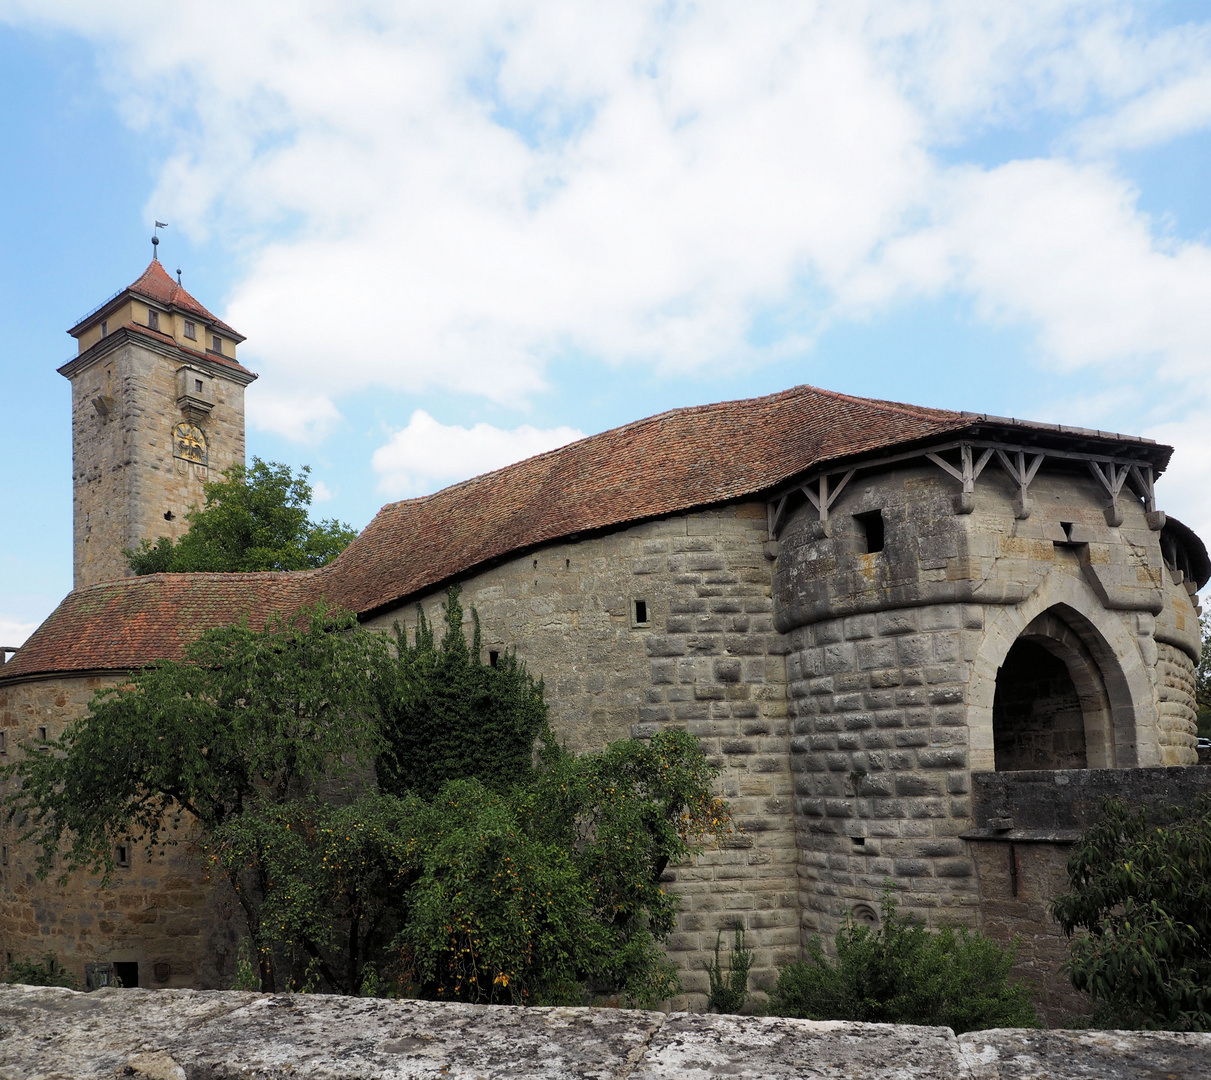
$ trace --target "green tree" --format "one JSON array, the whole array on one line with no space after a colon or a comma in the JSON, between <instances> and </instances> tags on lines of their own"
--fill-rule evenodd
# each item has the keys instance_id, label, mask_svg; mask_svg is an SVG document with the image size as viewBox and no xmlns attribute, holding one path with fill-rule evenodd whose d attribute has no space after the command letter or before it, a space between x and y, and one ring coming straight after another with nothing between
<instances>
[{"instance_id":1,"label":"green tree","mask_svg":"<svg viewBox=\"0 0 1211 1080\"><path fill-rule=\"evenodd\" d=\"M882 902L882 918L877 928L848 922L835 938L837 960L826 958L820 939L815 936L807 946L811 960L788 964L781 969L771 1001L771 1011L777 1015L819 1020L844 1020L950 1026L956 1033L999 1027L1037 1027L1036 1009L1022 984L1010 984L1007 978L1016 950L1006 950L966 927L945 927L934 933L899 914L892 894L886 891Z\"/></svg>"},{"instance_id":2,"label":"green tree","mask_svg":"<svg viewBox=\"0 0 1211 1080\"><path fill-rule=\"evenodd\" d=\"M378 682L386 748L378 764L379 783L385 792L433 797L448 780L476 777L491 789L506 790L532 771L536 741L549 736L542 679L536 682L511 650L499 653L495 666L483 663L479 621L474 609L472 641L468 645L458 587L449 589L444 614L446 629L440 641L419 607L413 642L398 622L394 629L394 661L385 664Z\"/></svg>"},{"instance_id":3,"label":"green tree","mask_svg":"<svg viewBox=\"0 0 1211 1080\"><path fill-rule=\"evenodd\" d=\"M300 957L293 969L294 986L306 985L311 974L335 992L358 993L388 983L407 996L486 1003L578 1004L589 994L621 995L633 1003L650 1006L677 991L677 975L659 947L674 927L677 903L658 883L667 862L699 850L706 835L726 829L726 807L708 791L712 772L695 740L683 733L658 734L649 746L628 741L577 759L549 745L541 769L528 768L510 791L493 790L476 777L447 781L434 798L369 793L342 808L315 801L268 807L236 817L216 831L213 851L230 876L266 882L258 931L263 942Z\"/></svg>"},{"instance_id":4,"label":"green tree","mask_svg":"<svg viewBox=\"0 0 1211 1080\"><path fill-rule=\"evenodd\" d=\"M163 662L133 674L127 684L98 693L87 715L69 725L47 754L27 746L25 755L3 771L20 779L20 787L5 800L10 817L25 825L24 837L39 846L39 873L44 877L57 862L63 874L81 867L110 880L117 843L145 844L149 851L177 840L186 816L194 818L206 836L245 812L290 801L321 785L363 776L381 745L371 674L381 663L382 639L358 628L353 615L320 606L300 611L291 621L276 618L260 632L241 625L208 630L189 648L184 662ZM268 886L257 874L230 874L257 946L261 946L258 909ZM269 955L262 950L262 982L271 991L274 982Z\"/></svg>"},{"instance_id":5,"label":"green tree","mask_svg":"<svg viewBox=\"0 0 1211 1080\"><path fill-rule=\"evenodd\" d=\"M1200 620L1202 647L1201 658L1195 674L1196 685L1197 732L1200 737L1211 738L1211 619L1204 615Z\"/></svg>"},{"instance_id":6,"label":"green tree","mask_svg":"<svg viewBox=\"0 0 1211 1080\"><path fill-rule=\"evenodd\" d=\"M1151 823L1144 807L1130 808L1117 800L1108 800L1098 821L1082 834L1068 863L1069 891L1052 902L1051 911L1071 940L1068 970L1074 986L1103 1006L1118 1026L1200 1031L1211 1031L1211 795L1200 796L1194 806L1160 812L1161 824Z\"/></svg>"},{"instance_id":7,"label":"green tree","mask_svg":"<svg viewBox=\"0 0 1211 1080\"><path fill-rule=\"evenodd\" d=\"M304 465L296 477L287 465L264 462L254 456L250 469L238 464L223 472L221 479L204 484L205 506L191 508L186 516L190 528L176 543L164 536L153 542L143 538L138 549L124 552L130 567L138 575L166 572L249 572L311 569L332 561L357 535L351 527L334 519L312 522L307 515L313 491L307 479L311 468Z\"/></svg>"}]
</instances>

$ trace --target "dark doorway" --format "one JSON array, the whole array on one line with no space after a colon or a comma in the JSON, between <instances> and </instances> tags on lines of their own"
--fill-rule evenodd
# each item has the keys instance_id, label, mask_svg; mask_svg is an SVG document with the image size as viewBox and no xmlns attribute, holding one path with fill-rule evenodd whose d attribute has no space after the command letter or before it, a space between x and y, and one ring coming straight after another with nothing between
<instances>
[{"instance_id":1,"label":"dark doorway","mask_svg":"<svg viewBox=\"0 0 1211 1080\"><path fill-rule=\"evenodd\" d=\"M1083 710L1076 688L1064 662L1040 645L1028 640L1019 640L1012 647L998 673L993 706L994 757L996 771L1084 769L1087 765Z\"/></svg>"},{"instance_id":2,"label":"dark doorway","mask_svg":"<svg viewBox=\"0 0 1211 1080\"><path fill-rule=\"evenodd\" d=\"M115 962L112 966L119 985L125 988L137 988L139 984L139 966L137 962Z\"/></svg>"}]
</instances>

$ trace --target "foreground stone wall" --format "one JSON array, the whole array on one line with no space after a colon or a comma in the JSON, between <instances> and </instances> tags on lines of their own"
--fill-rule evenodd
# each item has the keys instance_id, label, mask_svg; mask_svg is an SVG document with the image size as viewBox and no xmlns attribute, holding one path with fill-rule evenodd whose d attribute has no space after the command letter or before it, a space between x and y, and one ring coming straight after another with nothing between
<instances>
[{"instance_id":1,"label":"foreground stone wall","mask_svg":"<svg viewBox=\"0 0 1211 1080\"><path fill-rule=\"evenodd\" d=\"M944 1028L594 1009L522 1008L314 996L269 996L224 992L104 990L85 995L59 989L0 986L0 1080L88 1080L121 1076L139 1080L231 1080L287 1076L302 1080L384 1080L529 1078L615 1080L701 1080L722 1075L751 1080L1070 1080L1202 1080L1211 1054L1211 1034L1004 1030L956 1035Z\"/></svg>"},{"instance_id":2,"label":"foreground stone wall","mask_svg":"<svg viewBox=\"0 0 1211 1080\"><path fill-rule=\"evenodd\" d=\"M86 964L137 963L139 985L149 987L211 987L227 985L234 976L236 943L244 925L231 890L209 876L200 852L186 827L177 844L151 854L136 845L129 849L128 865L116 868L110 886L101 890L98 878L77 870L60 886L55 871L39 881L33 844L19 841L20 827L0 818L0 956L5 966L14 960L39 959L49 952L84 985ZM0 755L0 766L23 754L18 744L36 744L44 727L47 741L56 740L71 721L84 714L94 694L117 681L109 678L83 677L33 681L0 687L0 728L7 753ZM15 786L16 780L0 783L0 799Z\"/></svg>"},{"instance_id":3,"label":"foreground stone wall","mask_svg":"<svg viewBox=\"0 0 1211 1080\"><path fill-rule=\"evenodd\" d=\"M709 987L704 965L712 955L718 931L741 925L754 955L753 986L772 987L778 965L800 956L791 770L786 722L785 639L774 627L770 561L763 552L767 529L765 505L742 503L646 523L610 534L546 547L483 572L463 583L462 604L479 612L485 661L492 651L515 649L533 674L544 676L553 731L574 752L598 751L611 741L677 727L698 737L710 760L721 768L719 791L731 804L737 831L720 849L709 850L692 864L669 868L664 879L681 898L682 911L667 951L678 965L687 994L674 1005L701 1004ZM368 624L384 630L398 621L411 632L416 623L415 604L385 614ZM442 629L443 591L419 601L428 619Z\"/></svg>"}]
</instances>

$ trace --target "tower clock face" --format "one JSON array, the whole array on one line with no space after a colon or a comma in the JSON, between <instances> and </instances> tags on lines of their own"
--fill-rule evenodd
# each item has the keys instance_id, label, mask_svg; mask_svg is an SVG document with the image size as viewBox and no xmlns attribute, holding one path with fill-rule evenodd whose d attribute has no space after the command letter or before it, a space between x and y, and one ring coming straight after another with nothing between
<instances>
[{"instance_id":1,"label":"tower clock face","mask_svg":"<svg viewBox=\"0 0 1211 1080\"><path fill-rule=\"evenodd\" d=\"M207 462L207 444L205 434L200 428L193 424L183 422L176 425L173 434L173 452L175 457L204 466Z\"/></svg>"}]
</instances>

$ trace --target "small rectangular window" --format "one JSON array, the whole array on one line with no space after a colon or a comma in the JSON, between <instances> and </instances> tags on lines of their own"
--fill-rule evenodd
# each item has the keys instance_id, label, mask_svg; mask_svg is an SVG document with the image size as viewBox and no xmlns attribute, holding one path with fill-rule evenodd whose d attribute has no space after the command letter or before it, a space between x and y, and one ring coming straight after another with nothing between
<instances>
[{"instance_id":1,"label":"small rectangular window","mask_svg":"<svg viewBox=\"0 0 1211 1080\"><path fill-rule=\"evenodd\" d=\"M106 319L101 322L101 336L103 337L107 336L108 332L108 323Z\"/></svg>"},{"instance_id":2,"label":"small rectangular window","mask_svg":"<svg viewBox=\"0 0 1211 1080\"><path fill-rule=\"evenodd\" d=\"M184 337L191 340L196 340L196 328L195 323L189 320L185 320L183 330Z\"/></svg>"},{"instance_id":3,"label":"small rectangular window","mask_svg":"<svg viewBox=\"0 0 1211 1080\"><path fill-rule=\"evenodd\" d=\"M130 866L130 845L124 843L116 844L115 851L115 864L119 867L125 868Z\"/></svg>"},{"instance_id":4,"label":"small rectangular window","mask_svg":"<svg viewBox=\"0 0 1211 1080\"><path fill-rule=\"evenodd\" d=\"M148 314L148 328L154 330L159 330L159 317L157 312L149 309Z\"/></svg>"},{"instance_id":5,"label":"small rectangular window","mask_svg":"<svg viewBox=\"0 0 1211 1080\"><path fill-rule=\"evenodd\" d=\"M7 754L7 733L0 730L0 755Z\"/></svg>"},{"instance_id":6,"label":"small rectangular window","mask_svg":"<svg viewBox=\"0 0 1211 1080\"><path fill-rule=\"evenodd\" d=\"M9 849L7 844L0 845L0 866L8 866L9 862Z\"/></svg>"},{"instance_id":7,"label":"small rectangular window","mask_svg":"<svg viewBox=\"0 0 1211 1080\"><path fill-rule=\"evenodd\" d=\"M650 615L647 602L644 600L637 599L632 601L632 625L635 627L643 627L650 626Z\"/></svg>"},{"instance_id":8,"label":"small rectangular window","mask_svg":"<svg viewBox=\"0 0 1211 1080\"><path fill-rule=\"evenodd\" d=\"M213 352L221 353L222 349L222 343L221 338L217 335L212 335L212 343L211 347Z\"/></svg>"},{"instance_id":9,"label":"small rectangular window","mask_svg":"<svg viewBox=\"0 0 1211 1080\"><path fill-rule=\"evenodd\" d=\"M489 666L493 668L498 667L499 659L499 652L496 650L489 650Z\"/></svg>"},{"instance_id":10,"label":"small rectangular window","mask_svg":"<svg viewBox=\"0 0 1211 1080\"><path fill-rule=\"evenodd\" d=\"M44 743L48 742L48 731L47 727L43 725L44 726L38 726L37 731L37 742Z\"/></svg>"},{"instance_id":11,"label":"small rectangular window","mask_svg":"<svg viewBox=\"0 0 1211 1080\"><path fill-rule=\"evenodd\" d=\"M203 384L202 380L194 380L195 384L195 392L200 393L203 391Z\"/></svg>"},{"instance_id":12,"label":"small rectangular window","mask_svg":"<svg viewBox=\"0 0 1211 1080\"><path fill-rule=\"evenodd\" d=\"M858 523L861 535L864 542L866 553L875 553L883 550L885 545L885 528L881 510L877 510L854 515L854 519Z\"/></svg>"}]
</instances>

